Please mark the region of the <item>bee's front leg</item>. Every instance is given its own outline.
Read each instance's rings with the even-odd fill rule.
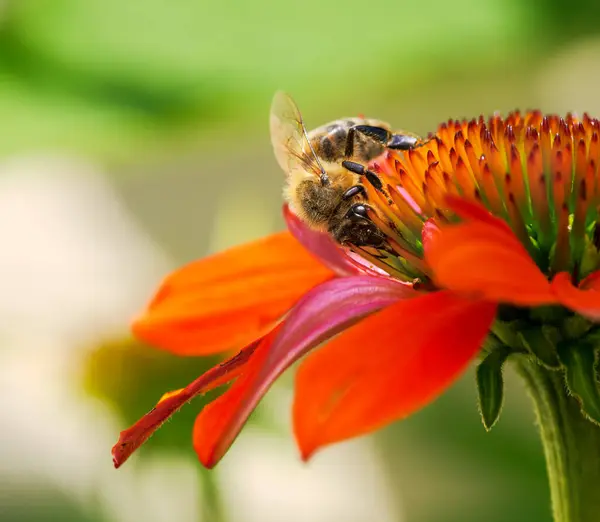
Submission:
[[[373,188],[382,194],[387,198],[389,204],[391,205],[392,201],[389,195],[385,189],[383,183],[378,175],[372,171],[366,168],[362,165],[358,163],[350,161],[343,161],[342,166],[351,172],[363,176]]]

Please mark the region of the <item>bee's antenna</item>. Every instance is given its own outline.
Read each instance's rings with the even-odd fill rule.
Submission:
[[[331,184],[329,178],[318,157],[315,152],[313,147],[309,139],[305,128],[302,123],[303,132],[307,143],[310,149],[311,153],[321,172],[320,175],[321,184],[324,186]]]
[[[330,184],[329,178],[318,157],[315,152],[313,147],[311,143],[303,121],[300,116],[299,122],[302,128],[302,132],[305,140],[308,145],[312,155],[321,172],[320,175],[321,184],[325,186]]]

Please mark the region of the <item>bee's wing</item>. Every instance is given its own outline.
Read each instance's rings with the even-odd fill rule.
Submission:
[[[316,176],[324,175],[324,171],[309,142],[300,112],[291,97],[285,93],[278,90],[273,99],[270,115],[270,129],[271,139],[277,161],[286,174],[298,169],[309,172],[313,172]]]

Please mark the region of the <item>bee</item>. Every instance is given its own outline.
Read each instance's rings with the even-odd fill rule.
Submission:
[[[422,145],[421,138],[415,134],[404,132],[394,133],[389,124],[379,120],[366,118],[350,118],[333,121],[307,133],[299,110],[290,96],[282,92],[276,92],[272,103],[270,117],[270,127],[271,139],[277,161],[287,176],[284,196],[292,211],[312,229],[327,232],[340,244],[381,247],[385,242],[385,236],[368,217],[367,194],[362,183],[364,179],[377,190],[385,194],[382,182],[376,174],[364,167],[372,160],[384,153],[387,149],[408,150]]]

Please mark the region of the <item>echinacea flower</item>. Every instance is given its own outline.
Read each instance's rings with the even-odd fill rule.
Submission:
[[[118,467],[171,415],[196,395],[232,381],[230,388],[201,411],[194,426],[193,443],[201,463],[210,468],[225,454],[258,402],[281,373],[306,354],[297,371],[293,412],[294,431],[303,459],[325,445],[366,433],[407,416],[429,403],[454,382],[481,351],[491,378],[479,371],[482,415],[489,428],[499,413],[497,382],[502,363],[511,354],[523,354],[546,367],[566,372],[567,382],[589,418],[600,420],[595,392],[594,352],[583,348],[599,335],[593,321],[600,319],[600,235],[598,208],[600,204],[600,125],[597,119],[513,113],[503,118],[497,114],[488,120],[452,121],[440,126],[434,138],[418,148],[405,153],[389,152],[370,165],[383,184],[366,185],[370,220],[387,236],[383,248],[336,245],[328,235],[310,230],[284,206],[288,230],[193,263],[167,277],[146,310],[132,327],[136,337],[181,355],[203,355],[237,349],[241,351],[180,390],[166,394],[152,410],[122,434],[113,449],[114,465]]]

